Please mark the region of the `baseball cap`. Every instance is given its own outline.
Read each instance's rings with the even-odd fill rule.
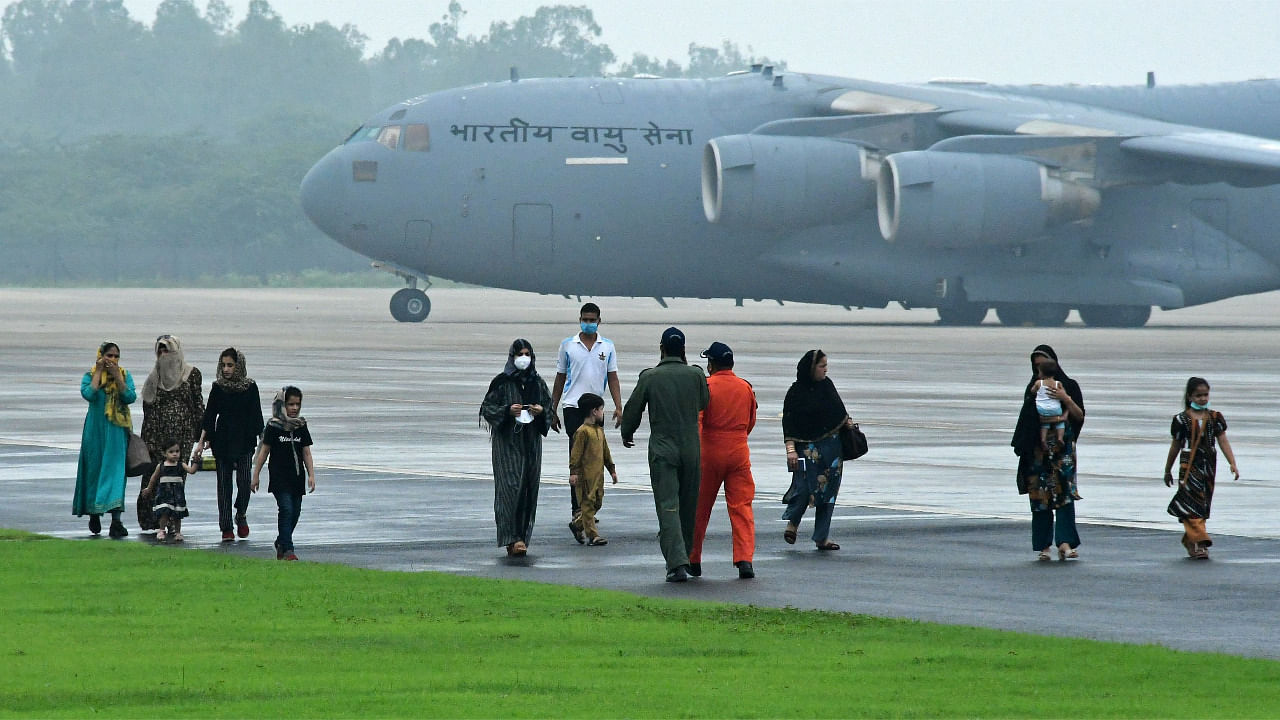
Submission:
[[[685,346],[685,337],[682,331],[675,327],[669,327],[662,333],[661,342],[662,347],[666,348],[683,350]]]
[[[732,358],[733,352],[731,348],[725,344],[720,342],[713,342],[707,349],[699,354],[703,357],[715,361],[721,361],[728,358]]]

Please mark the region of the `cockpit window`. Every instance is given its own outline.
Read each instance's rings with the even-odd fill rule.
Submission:
[[[398,149],[401,135],[402,127],[398,125],[389,125],[381,128],[376,141],[390,149]]]
[[[430,147],[428,126],[424,124],[410,124],[405,127],[405,133],[404,149],[408,151],[423,152],[429,151]]]
[[[361,126],[354,131],[347,139],[344,144],[360,142],[374,141],[378,136],[381,130],[380,126]]]

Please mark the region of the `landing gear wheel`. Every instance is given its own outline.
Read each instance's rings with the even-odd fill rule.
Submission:
[[[423,291],[415,288],[403,288],[394,294],[390,302],[390,312],[395,319],[400,322],[421,322],[426,319],[430,312],[431,306],[430,300]]]
[[[997,315],[1003,325],[1016,327],[1030,325],[1038,327],[1056,327],[1064,324],[1070,311],[1069,306],[1056,304],[1023,304],[1017,305],[1002,306],[997,308]]]
[[[957,303],[947,307],[938,307],[937,311],[942,325],[957,326],[973,326],[980,325],[988,312],[987,306],[974,303],[963,302],[965,303]]]
[[[1110,306],[1092,305],[1078,307],[1079,314],[1086,325],[1097,327],[1126,328],[1135,328],[1144,326],[1151,316],[1151,306]]]

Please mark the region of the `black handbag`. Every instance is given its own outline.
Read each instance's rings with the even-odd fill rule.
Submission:
[[[839,433],[841,444],[841,456],[843,460],[853,460],[861,457],[868,452],[868,441],[856,422],[851,426],[843,426]]]
[[[137,477],[145,475],[153,469],[148,448],[140,436],[131,432],[129,436],[126,451],[126,477]]]

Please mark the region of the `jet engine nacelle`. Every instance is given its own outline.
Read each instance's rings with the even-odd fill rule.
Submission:
[[[880,231],[887,241],[947,248],[1016,244],[1035,238],[1052,226],[1087,218],[1096,211],[1101,198],[1094,188],[1050,176],[1047,167],[1026,158],[1002,155],[923,151],[889,154],[880,165],[877,187],[877,206]]]
[[[702,167],[702,197],[707,221],[733,226],[795,229],[846,222],[875,204],[875,172],[866,151],[856,144],[824,138],[744,134],[712,138],[704,148]]]

